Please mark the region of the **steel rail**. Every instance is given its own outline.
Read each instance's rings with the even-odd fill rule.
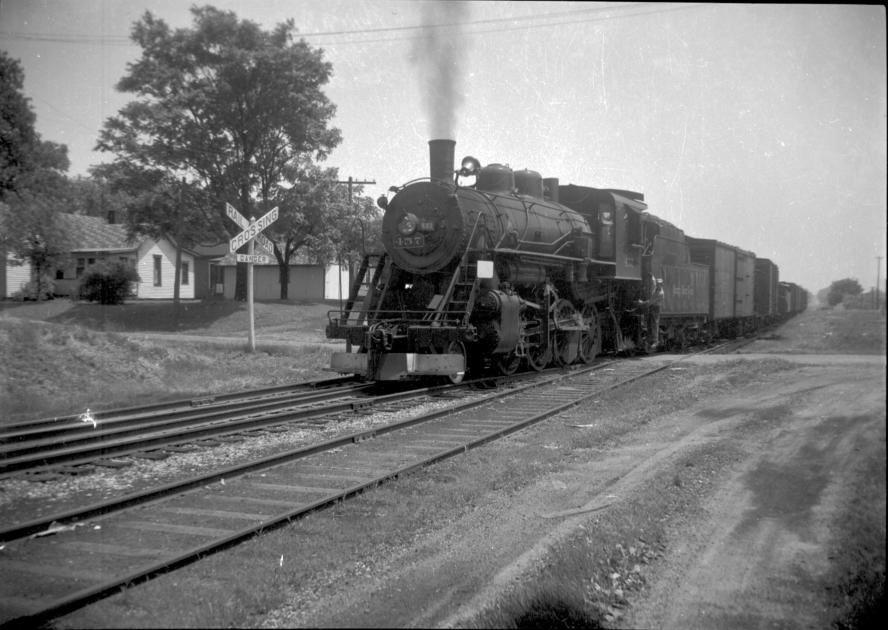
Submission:
[[[395,383],[394,387],[408,387],[399,392],[364,398],[341,399],[349,393],[369,393],[378,383],[356,383],[351,379],[332,379],[321,383],[344,382],[345,391],[320,391],[285,394],[267,401],[255,397],[226,404],[215,405],[198,410],[172,411],[172,419],[154,416],[144,424],[127,428],[95,430],[91,426],[78,422],[76,437],[60,445],[57,441],[49,439],[0,444],[0,478],[25,471],[47,470],[58,465],[79,466],[109,457],[120,457],[187,443],[197,440],[242,433],[289,422],[296,422],[416,397],[441,395],[448,390],[494,385],[510,378],[500,376],[475,379],[460,384],[418,387],[409,383]],[[315,406],[334,396],[339,403],[321,407]],[[511,380],[535,377],[533,373],[512,376]],[[253,390],[239,393],[241,396],[269,390]],[[231,416],[232,412],[244,412],[239,416]]]
[[[96,427],[82,422],[46,431],[38,430],[24,434],[19,434],[21,438],[6,444],[0,444],[0,454],[4,459],[51,450],[61,445],[72,448],[79,444],[108,441],[117,438],[150,434],[159,431],[229,420],[236,414],[256,414],[320,403],[332,399],[341,399],[368,390],[372,385],[357,384],[341,390],[318,392],[300,392],[267,399],[240,400],[215,406],[173,412],[160,416],[155,415],[121,420],[99,421]],[[65,438],[64,433],[74,434]],[[3,465],[0,461],[0,471]]]
[[[321,379],[287,384],[264,388],[219,393],[129,407],[91,410],[91,415],[102,422],[131,417],[140,417],[154,414],[174,411],[178,409],[183,411],[228,402],[259,397],[267,397],[273,394],[340,386],[357,380],[351,376],[343,376],[327,379]],[[48,417],[4,424],[0,429],[0,442],[6,441],[8,436],[40,427],[50,427],[71,422],[78,423],[83,414],[70,414],[60,416]]]
[[[454,388],[450,385],[418,388],[364,399],[348,399],[319,407],[289,408],[283,410],[253,413],[231,418],[224,418],[208,423],[171,430],[161,430],[131,438],[113,439],[50,451],[41,451],[16,457],[8,457],[0,462],[0,476],[27,470],[45,469],[55,464],[79,465],[93,462],[102,457],[130,455],[189,442],[195,440],[258,429],[283,423],[310,419],[347,411],[355,411],[402,400],[435,395]],[[477,382],[465,382],[455,388],[464,388]]]

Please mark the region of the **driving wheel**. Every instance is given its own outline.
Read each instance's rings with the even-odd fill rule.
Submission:
[[[501,375],[509,376],[515,373],[520,365],[521,359],[515,352],[511,352],[503,355],[499,355],[495,358],[494,363],[497,370]]]

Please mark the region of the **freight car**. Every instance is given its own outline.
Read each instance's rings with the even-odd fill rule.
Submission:
[[[501,163],[482,166],[476,158],[466,157],[455,171],[453,140],[430,140],[430,176],[392,188],[394,197],[381,196],[383,254],[363,259],[344,309],[330,312],[327,337],[346,341],[346,351],[332,354],[331,369],[378,381],[439,375],[457,383],[469,372],[495,371],[508,375],[523,366],[532,369],[590,361],[603,352],[643,352],[751,331],[757,324],[755,305],[756,258],[753,253],[715,240],[688,238],[681,229],[647,212],[643,193],[564,184],[531,170],[515,171]],[[795,308],[797,296],[781,284],[774,302],[780,316]],[[651,301],[654,295],[663,295],[658,309]]]
[[[779,317],[778,303],[779,267],[770,260],[765,258],[756,258],[754,265],[754,309],[756,321],[756,329],[773,324]]]
[[[796,284],[791,282],[780,282],[778,286],[778,313],[783,318],[790,317],[806,310],[807,306],[807,293],[803,288]]]

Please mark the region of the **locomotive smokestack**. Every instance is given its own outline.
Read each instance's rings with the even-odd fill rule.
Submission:
[[[430,177],[434,180],[444,180],[449,182],[453,180],[454,168],[454,158],[455,140],[445,139],[429,140],[430,164]]]

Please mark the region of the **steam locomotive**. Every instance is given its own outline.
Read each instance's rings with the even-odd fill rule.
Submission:
[[[392,188],[394,197],[381,196],[383,254],[365,257],[356,275],[345,308],[330,312],[326,337],[346,340],[346,351],[332,354],[331,369],[381,382],[437,375],[459,383],[466,375],[490,370],[507,375],[523,367],[534,370],[591,361],[602,352],[647,352],[746,333],[806,309],[808,293],[793,283],[780,283],[778,266],[746,250],[711,239],[690,238],[679,228],[647,212],[643,193],[563,184],[530,170],[515,171],[502,164],[483,165],[470,155],[454,170],[454,140],[430,140],[430,176]],[[645,316],[657,282],[662,288],[659,321]]]

